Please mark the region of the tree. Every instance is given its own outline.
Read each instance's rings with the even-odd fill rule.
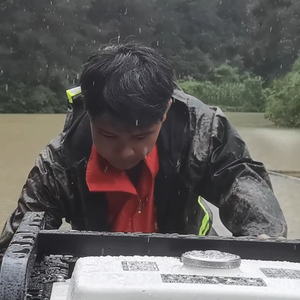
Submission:
[[[3,78],[7,85],[14,86],[19,86],[23,96],[16,97],[10,94],[14,99],[15,111],[27,111],[23,104],[24,99],[37,99],[36,92],[41,91],[41,98],[47,97],[50,105],[53,94],[59,99],[63,99],[62,94],[65,88],[75,82],[82,63],[82,59],[93,47],[92,42],[99,33],[95,28],[90,29],[86,14],[90,7],[90,1],[85,1],[86,5],[82,5],[82,1],[76,0],[71,3],[66,0],[59,1],[33,0],[31,1],[7,1],[1,5],[0,16],[1,31],[0,36],[2,54],[0,59],[1,71]],[[56,108],[50,109],[46,105],[40,109],[37,102],[36,111],[58,110]],[[59,102],[56,107],[62,107],[60,111],[64,111],[64,102]]]
[[[258,0],[251,6],[251,11],[255,19],[255,26],[252,31],[252,38],[251,47],[247,49],[244,55],[245,66],[256,74],[268,79],[272,79],[280,76],[286,73],[296,59],[299,48],[299,30],[300,22],[298,17],[300,13],[300,8],[299,1],[295,0]]]
[[[207,96],[210,92],[229,105],[233,104],[248,110],[262,110],[264,99],[261,90],[264,80],[248,74],[258,75],[269,80],[287,73],[295,60],[300,48],[300,2],[296,0],[135,0],[33,0],[29,1],[13,0],[1,0],[0,9],[0,112],[63,112],[65,108],[64,89],[77,84],[82,65],[89,55],[102,44],[110,41],[119,42],[136,40],[153,47],[170,61],[174,68],[178,79],[193,78],[199,81],[205,81],[206,86],[200,85]],[[249,97],[241,91],[249,91]]]

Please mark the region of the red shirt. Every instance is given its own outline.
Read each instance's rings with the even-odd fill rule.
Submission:
[[[108,221],[111,226],[111,230],[115,232],[138,232],[151,233],[157,231],[155,206],[154,205],[154,181],[159,169],[159,163],[157,149],[156,145],[153,149],[144,159],[140,177],[136,187],[132,184],[125,171],[118,170],[110,164],[98,154],[93,145],[86,172],[86,180],[88,187],[91,192],[105,192],[108,203]]]

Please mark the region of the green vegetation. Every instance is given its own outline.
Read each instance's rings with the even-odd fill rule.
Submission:
[[[293,127],[300,127],[300,57],[295,62],[291,71],[285,76],[279,79],[276,79],[270,83],[268,88],[264,88],[265,84],[261,77],[248,74],[238,75],[238,69],[225,65],[214,70],[211,81],[197,81],[192,79],[178,82],[185,92],[198,98],[208,104],[218,106],[225,111],[252,112],[265,112],[265,117],[269,119],[278,126]]]
[[[297,59],[300,48],[300,0],[294,0],[170,0],[40,0],[22,1],[2,0],[0,6],[0,113],[57,113],[66,111],[65,89],[77,85],[82,64],[99,45],[113,40],[117,41],[136,40],[153,47],[168,59],[174,67],[178,81],[185,91],[196,96],[206,103],[212,105],[218,105],[225,110],[256,112],[265,112],[265,116],[280,126],[300,127],[299,101],[300,63]]]
[[[296,127],[300,127],[300,64],[300,57],[295,63],[292,71],[282,78],[274,81],[271,88],[268,92],[267,102],[266,107],[266,111],[265,116],[279,126]]]
[[[185,92],[198,98],[207,104],[212,105],[216,105],[227,111],[254,112],[263,112],[265,107],[266,95],[265,91],[263,88],[263,81],[261,77],[255,76],[248,74],[238,74],[238,69],[225,64],[217,68],[210,74],[211,80],[202,82],[193,80],[181,81],[179,83],[181,87]]]

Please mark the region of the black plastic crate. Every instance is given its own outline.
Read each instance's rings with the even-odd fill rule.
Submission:
[[[239,255],[243,259],[254,259],[279,261],[300,262],[300,241],[291,240],[281,241],[238,238],[202,237],[192,235],[186,236],[171,234],[166,235],[158,234],[125,234],[90,232],[68,231],[54,230],[56,231],[43,230],[45,222],[44,213],[27,213],[4,256],[0,273],[0,300],[20,300],[29,299],[34,300],[41,299],[45,300],[50,299],[51,291],[53,282],[64,280],[71,277],[75,263],[79,257],[109,255],[113,256],[126,255],[172,256],[179,257],[186,251],[197,250],[207,250],[211,249],[228,252]]]

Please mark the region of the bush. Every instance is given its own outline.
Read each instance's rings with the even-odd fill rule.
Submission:
[[[239,83],[240,81],[240,76],[238,68],[232,67],[226,63],[224,63],[218,67],[213,69],[209,72],[208,79],[215,84],[230,83]]]
[[[216,105],[222,107],[226,107],[226,110],[236,111],[259,112],[264,111],[266,96],[263,87],[263,82],[261,78],[257,77],[248,77],[242,82],[233,83],[225,82],[219,84],[215,84],[209,81],[200,82],[191,80],[185,81],[180,83],[181,88],[187,93],[192,95],[203,101],[205,103],[211,105]]]
[[[15,82],[8,85],[4,85],[0,83],[0,112],[19,113],[60,113],[66,111],[66,97],[60,97],[46,86],[40,85],[36,87],[28,87],[22,83]]]
[[[267,118],[274,122],[277,126],[300,127],[300,75],[298,71],[293,73],[293,71],[284,78],[279,80],[275,80],[267,98],[267,102],[265,116]],[[299,64],[299,62],[296,63]]]
[[[266,90],[264,90],[263,85],[263,81],[261,77],[251,77],[253,78],[248,78],[243,81],[243,83],[244,87],[242,96],[243,102],[243,111],[252,112],[263,112],[265,108],[266,98]]]

